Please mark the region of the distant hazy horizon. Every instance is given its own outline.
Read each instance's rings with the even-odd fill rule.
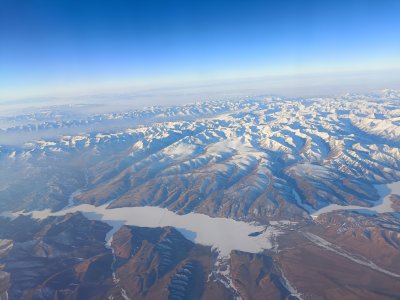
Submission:
[[[12,98],[0,97],[1,116],[7,113],[7,109],[13,108],[34,107],[75,104],[91,104],[112,105],[114,110],[129,108],[140,108],[144,106],[161,105],[176,105],[211,100],[232,100],[246,97],[255,98],[265,96],[292,97],[314,97],[339,96],[345,93],[366,93],[377,92],[383,89],[400,89],[400,69],[390,69],[388,70],[378,70],[351,72],[315,73],[272,76],[264,76],[219,80],[176,82],[164,82],[154,86],[146,85],[139,86],[101,87],[84,90],[59,91],[58,93],[39,94],[28,97],[18,97]]]

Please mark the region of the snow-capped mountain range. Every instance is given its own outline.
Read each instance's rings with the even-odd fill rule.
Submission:
[[[70,195],[79,188],[81,192],[72,200],[76,203],[104,204],[109,202],[110,207],[139,206],[147,205],[164,207],[179,213],[200,212],[208,215],[250,220],[290,219],[307,218],[309,214],[329,204],[373,206],[380,197],[372,185],[400,181],[400,108],[399,93],[385,90],[378,98],[366,95],[346,95],[340,98],[283,99],[279,98],[206,103],[164,108],[159,107],[121,114],[109,114],[104,118],[147,118],[146,122],[118,132],[93,132],[81,135],[65,136],[59,139],[30,141],[21,146],[2,146],[0,154],[2,166],[11,168],[0,188],[3,207],[12,210],[46,208],[56,209],[65,206]],[[32,189],[17,187],[26,183],[33,176],[41,177]],[[24,176],[14,177],[12,169],[24,170]],[[21,201],[12,201],[16,194]],[[24,201],[25,196],[36,200]],[[160,117],[173,119],[160,121]],[[51,174],[51,179],[47,180],[46,174]]]
[[[14,299],[338,299],[350,294],[356,299],[397,299],[400,292],[400,91],[385,90],[374,94],[347,94],[341,97],[297,98],[260,97],[235,101],[213,101],[180,106],[146,108],[132,111],[90,115],[79,113],[79,107],[61,107],[45,108],[37,112],[1,118],[0,147],[0,296]]]

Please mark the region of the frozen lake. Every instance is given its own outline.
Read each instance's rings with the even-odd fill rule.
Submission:
[[[213,218],[203,214],[191,213],[184,215],[179,215],[164,208],[154,207],[130,207],[107,209],[105,205],[97,207],[92,205],[85,204],[72,207],[68,207],[63,210],[56,212],[51,212],[50,210],[34,211],[22,214],[30,215],[34,218],[39,219],[43,219],[52,216],[61,216],[70,213],[81,212],[88,218],[92,220],[100,220],[114,227],[107,235],[107,243],[110,243],[112,235],[123,225],[130,225],[153,228],[170,226],[174,227],[178,230],[188,239],[198,244],[209,246],[218,251],[221,258],[229,257],[231,250],[238,250],[253,253],[257,253],[263,250],[272,248],[271,238],[279,232],[274,226],[263,226],[244,222],[226,218]],[[11,214],[15,216],[21,214],[21,212]]]
[[[315,212],[310,215],[314,218],[318,217],[321,214],[339,210],[358,210],[362,212],[378,213],[395,212],[391,206],[391,202],[390,197],[392,195],[400,195],[400,181],[397,182],[394,182],[389,184],[375,185],[375,187],[380,197],[379,201],[378,201],[376,206],[371,207],[355,206],[349,205],[351,206],[345,206],[334,204],[329,205]]]

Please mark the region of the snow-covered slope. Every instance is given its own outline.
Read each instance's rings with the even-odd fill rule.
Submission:
[[[107,114],[108,118],[131,118],[135,126],[114,132],[98,131],[79,135],[65,136],[61,139],[32,141],[21,147],[2,146],[0,150],[2,171],[0,188],[1,208],[11,210],[52,208],[57,209],[67,205],[69,195],[81,188],[81,193],[75,193],[74,203],[88,203],[98,205],[109,203],[110,207],[141,206],[149,205],[163,207],[179,213],[200,212],[208,215],[264,222],[273,219],[296,219],[309,218],[310,213],[331,204],[373,207],[379,196],[373,185],[386,183],[400,180],[400,102],[395,91],[384,91],[379,95],[347,95],[337,98],[285,99],[274,98],[225,102],[207,102],[179,107],[153,108],[122,114]],[[146,117],[140,126],[135,116]],[[31,177],[39,178],[33,185]],[[96,117],[99,122],[106,116]]]

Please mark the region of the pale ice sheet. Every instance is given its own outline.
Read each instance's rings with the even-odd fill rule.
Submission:
[[[203,214],[193,213],[183,215],[179,215],[164,208],[145,206],[147,207],[130,207],[107,209],[105,205],[97,207],[92,205],[84,204],[79,206],[69,207],[57,212],[52,212],[49,210],[35,211],[24,213],[38,219],[42,219],[52,216],[61,216],[68,213],[81,212],[88,218],[94,220],[100,220],[109,224],[114,227],[109,233],[114,233],[123,224],[150,228],[170,226],[174,227],[182,233],[188,239],[198,244],[210,246],[219,253],[219,257],[224,258],[229,257],[232,250],[237,250],[252,253],[258,253],[264,250],[273,248],[272,241],[275,235],[279,234],[279,230],[273,226],[265,226],[253,224],[226,218],[213,218]],[[256,232],[262,232],[255,236],[248,236]],[[113,234],[108,234],[109,243]]]

